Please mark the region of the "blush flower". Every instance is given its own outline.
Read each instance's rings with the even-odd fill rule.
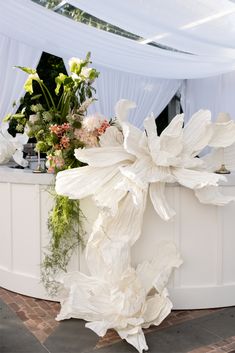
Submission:
[[[110,126],[109,122],[105,119],[102,123],[101,125],[97,130],[97,132],[99,136],[105,133],[106,129],[110,127]]]
[[[92,132],[100,128],[104,120],[104,116],[101,115],[97,113],[94,114],[86,117],[85,117],[82,124],[83,128],[90,132]]]
[[[70,138],[66,136],[62,136],[60,143],[61,148],[64,148],[65,149],[69,147],[70,145]]]

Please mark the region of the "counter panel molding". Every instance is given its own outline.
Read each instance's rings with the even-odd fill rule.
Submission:
[[[143,231],[141,237],[134,246],[132,252],[133,264],[135,265],[144,260],[153,258],[162,240],[173,240],[179,249],[184,262],[180,269],[175,271],[169,285],[170,296],[174,305],[174,309],[193,309],[230,306],[235,305],[235,203],[222,207],[204,205],[200,204],[191,191],[177,185],[167,186],[167,198],[176,211],[176,216],[173,221],[167,222],[162,221],[154,211],[150,201],[148,201],[143,224]],[[38,298],[49,299],[40,281],[40,264],[49,239],[47,224],[48,213],[53,205],[48,189],[53,182],[53,175],[37,175],[25,170],[12,170],[7,167],[0,167],[0,213],[1,217],[0,240],[0,286],[15,292]],[[80,203],[87,220],[85,226],[87,233],[91,230],[93,220],[97,217],[97,209],[89,198]],[[69,266],[69,270],[80,270],[87,273],[83,252],[79,249],[73,257]],[[229,175],[228,183],[220,186],[223,193],[235,196],[235,175]]]

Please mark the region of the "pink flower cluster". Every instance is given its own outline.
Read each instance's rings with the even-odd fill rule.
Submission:
[[[57,150],[64,149],[68,148],[70,145],[70,138],[64,134],[71,128],[71,127],[69,123],[64,123],[61,125],[54,124],[49,127],[51,133],[54,133],[60,140],[59,144],[55,145],[55,147]]]
[[[106,120],[103,120],[99,128],[97,128],[98,137],[99,136],[100,136],[105,133],[106,129],[109,127],[110,127],[110,126],[109,122],[105,119]]]
[[[97,117],[95,122],[99,126],[95,127],[93,123],[95,119],[93,117],[87,117],[86,120],[86,124],[84,124],[83,128],[79,129],[76,129],[74,132],[75,137],[85,144],[86,147],[98,147],[99,145],[99,136],[100,136],[105,133],[106,129],[110,126],[109,122],[105,119],[106,120],[98,120]],[[92,130],[91,127],[91,120],[93,120],[92,123]]]
[[[60,146],[63,150],[63,148],[65,149],[69,147],[70,145],[70,138],[66,136],[62,136],[61,140],[60,141]]]
[[[48,164],[47,162],[48,171],[49,173],[53,173],[55,172],[55,168],[60,169],[65,165],[65,162],[62,156],[56,155],[49,155],[47,156]]]
[[[85,144],[86,147],[97,147],[99,146],[98,141],[97,134],[96,134],[85,129],[75,129],[74,133],[75,137]]]
[[[64,133],[68,131],[70,128],[71,127],[69,123],[62,123],[64,124],[60,125],[55,124],[50,126],[49,128],[51,132],[55,134],[59,137],[62,137]]]

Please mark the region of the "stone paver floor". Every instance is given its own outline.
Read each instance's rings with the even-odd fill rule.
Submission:
[[[0,353],[36,353],[40,352],[55,353],[75,353],[90,352],[94,351],[98,353],[121,353],[136,352],[133,348],[120,340],[119,336],[113,330],[109,330],[106,335],[102,338],[97,337],[93,332],[85,328],[83,320],[66,320],[62,322],[57,322],[55,318],[60,309],[59,303],[37,299],[25,296],[0,288],[0,323]],[[163,323],[159,326],[150,328],[145,331],[146,337],[149,347],[149,353],[219,353],[224,352],[235,353],[235,307],[214,309],[173,311]]]

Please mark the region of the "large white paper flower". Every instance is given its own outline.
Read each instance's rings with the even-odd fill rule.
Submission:
[[[24,144],[28,142],[28,136],[25,134],[19,134],[19,133],[14,137],[8,132],[9,124],[7,123],[3,123],[1,127],[0,134],[0,164],[4,164],[6,163],[13,157],[14,161],[18,164],[24,167],[28,166],[28,162],[23,158],[23,148]]]
[[[195,195],[201,202],[221,205],[222,196],[215,191],[219,181],[226,181],[225,177],[205,170],[204,161],[196,156],[208,145],[227,145],[235,142],[235,134],[231,134],[231,129],[225,127],[219,135],[216,124],[211,124],[211,115],[209,111],[200,111],[193,115],[188,123],[183,129],[183,114],[177,115],[163,132],[158,137],[154,116],[148,117],[144,122],[145,132],[140,130],[127,122],[121,120],[120,115],[125,118],[127,109],[135,105],[121,101],[117,106],[124,105],[121,114],[117,113],[123,133],[123,144],[121,138],[118,143],[116,137],[119,132],[117,128],[113,127],[116,132],[115,136],[107,129],[102,138],[102,146],[91,149],[79,149],[75,151],[76,157],[83,162],[89,164],[87,168],[93,175],[100,187],[113,177],[113,173],[121,173],[123,177],[119,184],[115,185],[114,191],[121,187],[131,191],[137,187],[145,190],[149,189],[150,198],[156,211],[162,219],[167,220],[173,217],[175,213],[168,204],[165,195],[165,184],[177,182],[182,185],[195,191]],[[80,198],[80,192],[75,187],[76,180],[82,190],[86,189],[86,181],[89,186],[90,195],[97,194],[98,188],[93,189],[91,184],[82,176],[84,172],[78,169],[74,174],[75,179],[73,183],[69,182],[73,175],[70,171],[61,179],[63,174],[58,174],[56,187],[58,192],[64,192],[67,187],[73,190],[72,193],[76,193],[76,197]],[[224,195],[223,204],[229,202],[234,199]],[[99,179],[99,174],[103,174],[107,173],[107,178]],[[210,199],[208,193],[212,194]]]
[[[147,189],[149,186],[149,194],[154,207],[159,216],[165,220],[170,219],[175,213],[169,206],[166,200],[164,191],[166,183],[172,183],[176,182],[188,188],[195,190],[195,195],[201,202],[220,205],[222,196],[215,193],[213,187],[217,186],[220,180],[226,180],[223,176],[205,171],[204,162],[196,156],[208,145],[228,145],[235,142],[235,134],[231,134],[231,129],[227,128],[223,129],[219,135],[216,124],[211,124],[211,112],[202,110],[194,114],[187,125],[183,128],[183,114],[176,116],[170,123],[160,136],[157,135],[155,119],[152,115],[144,121],[145,133],[126,122],[122,124],[124,139],[124,149],[135,157],[134,163],[120,168],[121,173],[132,182],[142,188]],[[223,196],[224,204],[234,199],[232,198]],[[211,198],[207,197],[210,192]]]
[[[179,267],[182,261],[175,245],[171,243],[159,244],[155,258],[150,262],[144,262],[135,269],[131,266],[130,249],[139,237],[141,233],[143,217],[148,191],[156,212],[165,220],[169,220],[174,214],[167,202],[164,191],[166,183],[178,183],[193,190],[201,202],[223,205],[233,199],[219,194],[217,187],[219,180],[226,180],[221,176],[205,171],[203,160],[197,158],[198,153],[208,145],[225,145],[235,140],[226,127],[220,135],[212,123],[209,111],[200,111],[194,115],[187,125],[183,128],[183,115],[177,115],[158,137],[154,117],[150,116],[144,122],[144,132],[125,121],[128,109],[135,107],[133,102],[122,100],[117,103],[115,111],[119,126],[110,126],[100,138],[100,148],[76,149],[75,154],[80,161],[89,164],[85,167],[64,171],[57,174],[56,183],[56,192],[77,199],[92,196],[99,210],[99,215],[94,225],[86,247],[86,259],[90,276],[77,272],[65,275],[61,280],[67,294],[63,300],[58,320],[74,317],[88,321],[87,326],[102,337],[110,327],[114,329],[140,352],[148,349],[142,329],[154,325],[159,325],[170,312],[172,307],[166,287],[168,280],[173,269]]]

